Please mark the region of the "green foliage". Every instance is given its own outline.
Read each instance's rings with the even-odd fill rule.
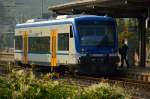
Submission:
[[[138,45],[138,40],[137,25],[137,20],[132,18],[128,18],[122,19],[124,18],[121,18],[117,19],[117,27],[118,35],[119,41],[118,39],[119,46],[120,48],[122,44],[121,44],[123,39],[127,39],[130,44],[131,45],[132,45],[136,48]],[[129,50],[133,50],[135,49],[131,49]]]
[[[64,80],[52,80],[44,79],[49,77],[51,76],[45,75],[47,76],[40,79],[35,78],[35,77],[32,72],[33,71],[28,71],[18,70],[20,71],[13,70],[11,74],[10,74],[6,77],[0,77],[0,99],[123,99],[125,95],[124,94],[124,90],[119,87],[115,86],[111,86],[108,84],[102,83],[93,85],[86,88],[82,88],[78,86],[75,84],[69,84]]]
[[[99,83],[101,84],[95,84],[91,86],[89,86],[89,87],[84,89],[81,94],[81,99],[94,99],[92,98],[97,99],[124,99],[124,94],[123,89],[119,88],[120,87],[112,86],[112,88],[109,84],[103,83]]]
[[[118,36],[119,40],[118,38],[119,43],[119,47],[121,47],[122,40],[126,38],[126,39],[130,40],[128,39],[132,39],[136,40],[135,37],[135,33],[131,32],[122,32],[118,34]]]
[[[10,99],[12,94],[12,90],[11,90],[10,86],[5,78],[1,77],[0,78],[0,99]]]

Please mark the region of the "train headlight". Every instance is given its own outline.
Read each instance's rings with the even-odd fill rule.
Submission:
[[[81,52],[84,52],[86,50],[83,48],[81,48]]]

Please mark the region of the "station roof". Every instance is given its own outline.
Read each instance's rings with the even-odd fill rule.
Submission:
[[[54,11],[52,12],[56,12],[58,14],[88,14],[103,15],[107,15],[115,17],[145,17],[149,16],[150,11],[150,0],[81,0],[79,1],[75,1],[68,3],[58,5],[49,7],[48,9]]]

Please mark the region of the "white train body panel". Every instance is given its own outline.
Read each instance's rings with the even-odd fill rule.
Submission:
[[[73,43],[75,43],[74,38],[70,38],[69,36],[69,51],[59,51],[58,48],[58,35],[62,33],[68,33],[69,35],[70,31],[70,28],[71,24],[63,24],[59,25],[52,25],[46,26],[32,27],[16,29],[15,32],[15,36],[23,36],[23,32],[25,31],[28,32],[28,38],[33,37],[49,37],[52,35],[50,34],[52,29],[56,29],[57,33],[56,47],[57,59],[57,65],[63,65],[72,64],[76,64],[77,60],[75,56],[76,54],[75,48],[75,44]],[[50,49],[50,54],[33,53],[28,52],[28,62],[29,64],[46,65],[50,65],[51,57],[51,51]],[[22,63],[23,55],[23,50],[15,50],[15,60],[17,61],[21,61]]]

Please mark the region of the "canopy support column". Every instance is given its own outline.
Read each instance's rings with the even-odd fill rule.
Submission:
[[[142,17],[138,19],[139,25],[138,24],[139,31],[138,31],[140,35],[140,54],[139,52],[140,58],[140,67],[146,67],[146,32],[145,23],[145,19],[146,18]]]

